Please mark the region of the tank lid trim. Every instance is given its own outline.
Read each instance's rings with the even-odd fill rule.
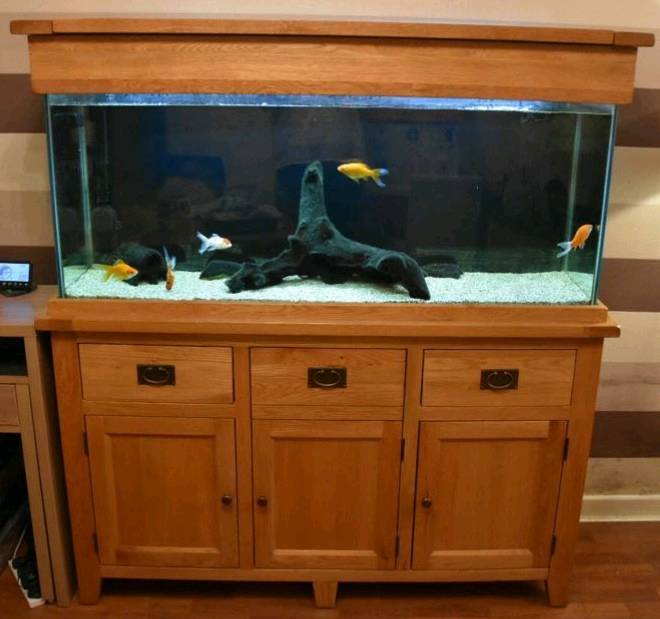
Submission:
[[[598,104],[521,100],[462,98],[403,97],[389,96],[296,95],[248,95],[226,94],[137,94],[52,94],[47,96],[48,106],[164,106],[269,107],[305,107],[366,108],[477,111],[536,113],[574,113],[612,115],[616,106],[612,104]]]

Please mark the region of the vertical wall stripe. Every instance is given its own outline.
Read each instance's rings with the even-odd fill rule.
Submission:
[[[0,133],[43,133],[45,129],[44,119],[43,96],[32,93],[29,74],[0,74]]]

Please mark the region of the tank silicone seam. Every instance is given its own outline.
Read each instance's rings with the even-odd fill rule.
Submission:
[[[55,261],[57,273],[59,296],[66,297],[64,274],[62,260],[62,250],[60,242],[60,226],[57,205],[57,183],[55,169],[55,160],[52,121],[50,110],[51,106],[49,100],[52,95],[46,95],[44,99],[44,108],[46,120],[46,127],[48,158],[50,189],[50,199],[53,222],[55,257]]]
[[[596,269],[594,275],[594,280],[592,290],[591,303],[594,304],[598,301],[598,291],[601,277],[607,216],[607,212],[609,205],[609,197],[611,186],[611,175],[613,155],[615,144],[616,130],[618,118],[618,106],[613,106],[614,108],[610,123],[610,130],[604,184],[603,196],[601,208],[600,230],[596,254]]]
[[[613,106],[609,104],[593,104],[520,100],[448,98],[392,97],[319,95],[245,95],[223,94],[134,94],[119,94],[49,95],[49,105],[76,106],[215,106],[231,107],[235,106],[258,107],[328,107],[420,109],[555,113],[581,113],[611,115]]]
[[[91,206],[89,192],[89,177],[87,143],[86,110],[84,109],[78,112],[75,117],[77,128],[80,175],[80,196],[82,209],[84,242],[83,249],[84,255],[86,259],[88,268],[92,266],[94,257],[94,252],[92,228]]]
[[[569,239],[573,237],[573,232],[575,213],[577,184],[582,138],[582,115],[577,115],[575,124],[572,155],[571,162],[570,182],[564,238]],[[568,271],[569,258],[570,254],[568,254],[562,258],[562,271]]]

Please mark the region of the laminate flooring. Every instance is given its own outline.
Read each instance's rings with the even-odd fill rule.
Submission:
[[[97,606],[80,606],[75,602],[68,609],[51,605],[29,610],[8,569],[0,577],[0,619],[39,619],[43,618],[76,619],[88,618],[121,619],[290,619],[310,618],[401,619],[462,618],[485,619],[660,619],[660,522],[654,523],[583,523],[573,573],[570,605],[557,609],[547,606],[543,583],[395,584],[340,584],[336,609],[324,610],[314,608],[311,584],[175,582],[153,581],[105,581],[101,600]]]

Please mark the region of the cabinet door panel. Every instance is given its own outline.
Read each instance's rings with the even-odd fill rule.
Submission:
[[[400,459],[401,422],[375,421],[281,421],[259,420],[254,422],[254,474],[256,561],[257,567],[342,568],[385,569],[394,567],[395,555]]]
[[[234,566],[238,564],[234,430],[233,420],[114,417],[89,416],[87,420],[90,462],[100,559],[102,564],[114,565],[219,567]],[[221,499],[225,494],[232,498],[230,504],[224,504]]]
[[[418,483],[416,499],[413,568],[418,569],[461,569],[546,567],[548,563],[562,466],[566,423],[562,421],[541,421],[497,422],[426,422],[421,424]]]

